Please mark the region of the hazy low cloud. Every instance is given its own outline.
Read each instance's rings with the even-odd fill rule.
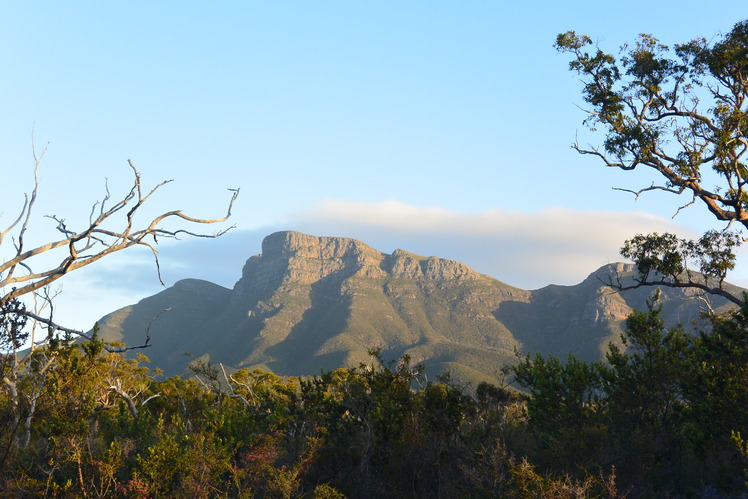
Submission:
[[[360,239],[385,252],[400,248],[418,253],[459,260],[479,271],[516,286],[529,289],[551,284],[576,284],[602,265],[620,260],[619,250],[624,240],[638,233],[669,231],[689,236],[686,229],[664,218],[645,213],[626,213],[595,211],[579,211],[563,208],[555,208],[534,212],[510,210],[493,210],[477,213],[456,213],[437,207],[417,207],[396,201],[367,203],[338,200],[324,200],[309,210],[294,217],[301,229],[320,235],[343,235]]]
[[[427,256],[435,256],[461,261],[476,270],[518,287],[532,289],[551,284],[576,284],[602,265],[620,260],[618,251],[623,241],[637,233],[670,231],[689,236],[684,228],[667,219],[644,213],[624,213],[574,210],[557,208],[534,212],[507,210],[493,210],[477,213],[457,213],[437,207],[418,207],[395,201],[368,203],[325,199],[304,212],[289,214],[282,225],[242,231],[233,231],[218,239],[192,239],[164,242],[159,247],[162,277],[167,286],[183,278],[201,278],[229,288],[240,278],[244,262],[251,256],[261,252],[261,241],[266,235],[279,230],[296,230],[320,236],[339,236],[356,238],[387,254],[398,248]],[[116,255],[66,279],[65,291],[58,305],[62,318],[76,321],[75,327],[87,327],[104,314],[163,290],[159,283],[152,255],[146,251]]]

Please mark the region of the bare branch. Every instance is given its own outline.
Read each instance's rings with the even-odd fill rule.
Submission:
[[[251,405],[241,394],[237,394],[234,390],[232,384],[227,375],[223,364],[219,363],[227,386],[230,392],[228,395],[232,398],[238,398],[243,401],[245,405]]]
[[[154,322],[159,319],[161,315],[172,310],[175,307],[171,307],[161,310],[157,315],[153,317],[148,326],[146,330],[146,340],[143,346],[144,347],[150,346],[151,334],[151,328]]]
[[[137,407],[132,399],[128,393],[122,389],[120,380],[116,379],[114,384],[112,386],[108,387],[108,391],[116,393],[119,396],[125,401],[131,414],[134,419],[136,419],[138,415],[138,411]]]
[[[155,394],[150,396],[141,402],[140,406],[145,406],[148,402],[156,398],[162,397],[161,396],[160,392]]]
[[[684,209],[696,203],[697,199],[698,199],[696,195],[694,195],[691,201],[684,205],[678,208],[676,212],[672,217],[673,218],[674,218]],[[729,222],[732,223],[732,221]]]
[[[614,190],[631,193],[635,195],[635,198],[637,201],[642,193],[651,191],[656,190],[660,190],[677,194],[683,193],[684,188],[676,189],[669,188],[662,186],[658,186],[653,184],[649,187],[638,190],[633,190],[622,188],[611,188]]]
[[[93,340],[94,337],[82,331],[69,328],[58,324],[51,320],[29,311],[25,311],[23,314],[34,320],[46,325],[52,331],[60,331],[71,334],[75,337],[73,341],[77,339]],[[114,353],[123,353],[131,350],[147,348],[151,346],[147,340],[144,345],[115,347],[104,343],[103,347],[107,352]]]
[[[187,215],[179,210],[170,211],[156,216],[142,228],[135,228],[134,216],[147,200],[159,189],[171,181],[163,181],[144,194],[142,189],[140,174],[130,159],[128,163],[133,173],[133,183],[126,195],[112,205],[107,207],[111,197],[107,181],[103,201],[94,203],[90,213],[88,225],[79,231],[70,229],[64,220],[54,215],[47,217],[57,222],[57,230],[63,235],[62,239],[44,244],[31,249],[25,249],[23,236],[29,227],[33,205],[37,195],[39,185],[37,171],[44,153],[38,158],[35,153],[34,188],[24,204],[21,215],[2,235],[6,235],[20,223],[15,255],[7,261],[0,262],[0,289],[11,285],[23,284],[0,296],[0,304],[40,289],[54,282],[70,272],[89,265],[110,254],[135,246],[144,246],[150,249],[154,257],[159,281],[163,284],[155,245],[159,237],[178,238],[182,235],[205,238],[216,238],[231,230],[234,226],[209,234],[182,228],[172,230],[165,228],[163,224],[170,219],[176,219],[192,224],[206,225],[224,222],[231,216],[231,211],[239,193],[239,189],[229,189],[232,193],[225,216],[212,219],[200,218]],[[58,254],[57,263],[35,272],[30,269],[29,261],[43,254]],[[124,220],[119,229],[106,229],[101,226],[120,213],[124,214]],[[26,273],[16,275],[15,271],[20,266]],[[152,236],[153,242],[147,241]]]
[[[698,289],[707,293],[720,296],[739,306],[743,303],[742,297],[738,297],[721,287],[715,287],[699,282],[691,280],[683,282],[677,282],[664,279],[654,280],[645,280],[637,281],[632,285],[623,285],[620,281],[615,283],[611,280],[607,281],[601,280],[604,284],[619,291],[623,291],[647,287],[660,286],[683,289]]]
[[[18,216],[4,231],[0,231],[0,245],[1,245],[6,234],[10,232],[23,218],[26,212],[27,208],[29,204],[29,198],[28,194],[24,193],[24,202],[21,210]]]

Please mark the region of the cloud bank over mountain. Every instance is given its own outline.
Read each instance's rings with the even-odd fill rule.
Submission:
[[[416,207],[396,201],[368,203],[329,199],[322,201],[306,212],[298,214],[299,228],[307,232],[327,233],[362,239],[384,251],[395,249],[392,244],[405,246],[413,251],[462,261],[476,270],[513,285],[529,289],[551,284],[575,284],[601,265],[620,260],[619,249],[625,239],[637,233],[670,231],[690,237],[686,229],[667,219],[646,213],[626,213],[599,211],[580,211],[564,208],[552,208],[539,211],[493,210],[476,213],[457,213],[437,207]]]
[[[373,203],[326,198],[304,211],[285,215],[276,225],[242,230],[251,221],[235,220],[239,228],[218,239],[171,241],[163,241],[158,249],[162,276],[167,286],[183,278],[201,278],[229,288],[240,278],[242,266],[249,256],[259,253],[262,239],[270,233],[281,230],[294,230],[321,236],[338,236],[358,239],[377,249],[388,253],[400,248],[427,256],[435,256],[460,261],[477,271],[524,289],[534,289],[550,284],[575,285],[600,266],[620,260],[618,250],[625,239],[637,233],[668,231],[691,237],[686,229],[670,220],[649,214],[596,211],[580,211],[563,208],[539,210],[493,210],[475,213],[459,213],[435,206],[419,207],[392,200]],[[109,259],[67,278],[65,290],[58,301],[59,320],[73,321],[73,327],[90,327],[89,322],[116,308],[132,303],[161,289],[152,255],[145,251],[133,251]]]

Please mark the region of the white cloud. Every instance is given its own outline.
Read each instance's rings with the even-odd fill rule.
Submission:
[[[240,278],[243,264],[251,256],[261,251],[261,241],[266,235],[279,230],[296,230],[319,236],[339,236],[356,238],[387,254],[398,248],[427,256],[435,256],[461,261],[476,270],[518,287],[532,289],[551,284],[577,284],[602,265],[620,260],[618,251],[624,240],[638,233],[671,231],[685,237],[694,236],[687,229],[667,219],[649,214],[594,211],[578,211],[565,208],[555,208],[534,212],[514,210],[493,210],[476,213],[457,213],[438,207],[418,207],[395,201],[372,203],[327,199],[302,212],[289,214],[282,225],[244,231],[233,231],[215,240],[190,239],[162,244],[159,249],[162,275],[167,286],[182,278],[202,278],[230,288]],[[104,314],[160,291],[152,258],[149,252],[117,254],[65,279],[65,291],[59,302],[60,318],[74,320],[73,327],[87,327]]]
[[[667,219],[645,213],[628,213],[597,211],[580,211],[563,208],[552,208],[536,212],[509,210],[493,210],[476,213],[456,213],[437,207],[417,207],[396,201],[369,203],[327,199],[308,210],[290,218],[297,221],[298,229],[319,235],[343,235],[360,239],[382,251],[389,252],[397,248],[462,261],[477,270],[519,287],[534,288],[549,284],[575,284],[604,264],[620,260],[618,253],[623,241],[638,233],[671,231],[684,236],[692,236],[687,229]]]

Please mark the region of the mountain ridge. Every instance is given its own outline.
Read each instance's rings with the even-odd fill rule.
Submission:
[[[158,294],[104,316],[98,326],[103,339],[139,345],[150,329],[152,347],[148,353],[153,365],[170,374],[184,374],[188,360],[185,353],[234,368],[261,368],[283,375],[307,375],[369,361],[368,350],[373,347],[381,348],[386,359],[408,354],[416,362],[424,362],[431,376],[449,370],[456,378],[466,381],[497,381],[499,368],[516,359],[515,351],[549,353],[565,358],[570,352],[586,360],[600,360],[610,340],[618,343],[625,317],[634,308],[644,308],[650,290],[637,289],[621,293],[605,286],[603,280],[621,275],[629,279],[634,266],[626,264],[609,264],[591,273],[585,280],[574,286],[552,285],[528,292],[479,273],[459,262],[433,257],[425,257],[398,249],[388,255],[352,238],[313,236],[291,231],[272,233],[263,240],[261,254],[251,256],[244,265],[241,276],[232,289],[195,279],[182,280]],[[663,290],[663,316],[670,322],[695,319],[698,314],[691,302],[691,290]]]

